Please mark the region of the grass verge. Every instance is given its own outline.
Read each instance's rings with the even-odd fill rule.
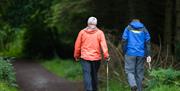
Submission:
[[[180,87],[176,86],[164,85],[160,85],[162,86],[156,87],[149,91],[180,91]]]
[[[82,70],[81,66],[79,62],[75,62],[72,60],[66,60],[55,58],[56,59],[41,61],[41,63],[42,65],[51,72],[59,76],[60,77],[62,77],[69,80],[76,81],[83,80],[82,75],[83,77]],[[116,80],[113,79],[109,81],[109,91],[129,91],[129,87],[126,86],[128,85],[123,85],[119,82]],[[100,91],[106,91],[106,82],[100,82],[99,85]]]
[[[130,91],[130,88],[128,86],[121,83],[117,80],[113,79],[109,80],[109,84],[108,88],[109,86],[109,91]],[[107,86],[106,82],[102,82],[104,83],[100,83],[100,91],[107,91]]]
[[[9,86],[8,84],[4,82],[0,82],[0,91],[20,91],[15,87]]]
[[[53,73],[68,80],[77,81],[83,80],[82,75],[83,77],[81,66],[79,62],[75,62],[72,60],[66,60],[55,58],[56,59],[41,61],[41,64],[47,69]],[[130,89],[128,85],[125,85],[120,82],[119,81],[114,79],[110,79],[109,82],[109,91],[130,91]],[[157,86],[149,90],[145,89],[145,91],[180,91],[180,87],[176,86],[172,85],[174,86],[164,85],[160,85],[158,88]],[[102,81],[104,82],[100,82],[99,85],[100,91],[106,91],[107,85],[106,86],[106,81]],[[0,91],[17,91],[15,90],[1,90],[1,88],[0,89]],[[5,85],[0,84],[0,87],[2,87],[5,88]]]
[[[56,59],[42,61],[41,64],[47,69],[53,73],[60,77],[62,77],[66,79],[74,81],[81,80],[82,80],[82,71],[80,63],[76,62],[73,62],[73,60],[66,60],[55,58]]]

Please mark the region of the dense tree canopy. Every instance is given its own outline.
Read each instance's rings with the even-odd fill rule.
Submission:
[[[157,1],[148,0],[144,1],[144,0],[99,0],[0,0],[0,30],[7,30],[2,27],[9,26],[10,29],[19,29],[26,32],[23,33],[23,38],[22,56],[27,57],[51,57],[55,56],[68,57],[72,57],[73,51],[74,42],[79,31],[86,26],[87,17],[94,16],[98,18],[98,26],[102,29],[107,33],[111,33],[118,41],[118,36],[122,33],[124,28],[128,25],[129,21],[133,18],[139,18],[145,25],[148,29],[150,31],[153,43],[159,44],[162,43],[165,49],[168,48],[172,54],[178,53],[180,49],[180,43],[178,35],[180,34],[178,30],[180,25],[179,20],[179,8],[180,4],[178,0],[155,0]]]

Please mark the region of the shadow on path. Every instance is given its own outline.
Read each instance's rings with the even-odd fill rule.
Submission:
[[[66,80],[62,78],[60,78],[55,75],[51,73],[45,69],[39,64],[30,60],[25,60],[27,61],[17,61],[14,63],[13,63],[16,73],[17,83],[22,91],[83,91],[83,87],[82,82],[71,82]]]

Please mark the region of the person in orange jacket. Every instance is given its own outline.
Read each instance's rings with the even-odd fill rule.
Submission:
[[[102,58],[101,55],[101,48],[105,59],[108,59],[109,57],[108,49],[107,46],[105,37],[103,31],[99,29],[96,27],[97,23],[97,19],[94,17],[89,17],[88,22],[87,21],[88,26],[79,32],[78,36],[75,43],[74,56],[74,57],[77,62],[80,58],[80,62],[82,66],[85,91],[97,91],[98,89],[98,80],[97,75],[100,66],[100,62]]]

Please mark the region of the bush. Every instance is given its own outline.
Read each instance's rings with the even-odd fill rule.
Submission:
[[[12,64],[7,61],[6,61],[1,58],[0,61],[0,82],[5,82],[9,84],[11,86],[17,86],[16,83],[15,72],[14,72]]]
[[[16,33],[14,37],[14,41],[13,41],[9,43],[7,44],[9,44],[9,48],[8,49],[3,51],[3,54],[7,56],[21,57],[22,56],[22,52],[24,39],[23,39],[25,31],[27,30],[25,29],[20,29],[16,30]]]
[[[8,84],[4,82],[0,82],[0,91],[17,91],[19,90],[15,87],[12,87],[8,85]]]
[[[171,68],[167,69],[163,69],[159,68],[161,69],[154,70],[153,69],[150,73],[151,80],[149,80],[148,85],[148,86],[147,90],[154,89],[152,88],[156,88],[158,87],[160,89],[159,87],[162,87],[164,90],[163,86],[164,88],[164,85],[169,86],[176,86],[176,87],[180,86],[180,71],[176,71]],[[168,91],[175,91],[173,90],[165,90]],[[159,90],[152,90],[155,91],[161,91]]]
[[[149,91],[180,91],[180,87],[176,86],[162,85],[157,87],[156,87]]]
[[[3,56],[16,56],[16,57],[21,55],[23,43],[22,45],[23,41],[23,39],[24,33],[26,29],[24,28],[14,28],[7,24],[5,24],[1,29],[0,27],[1,32],[0,30],[0,52],[1,50],[0,55]]]

